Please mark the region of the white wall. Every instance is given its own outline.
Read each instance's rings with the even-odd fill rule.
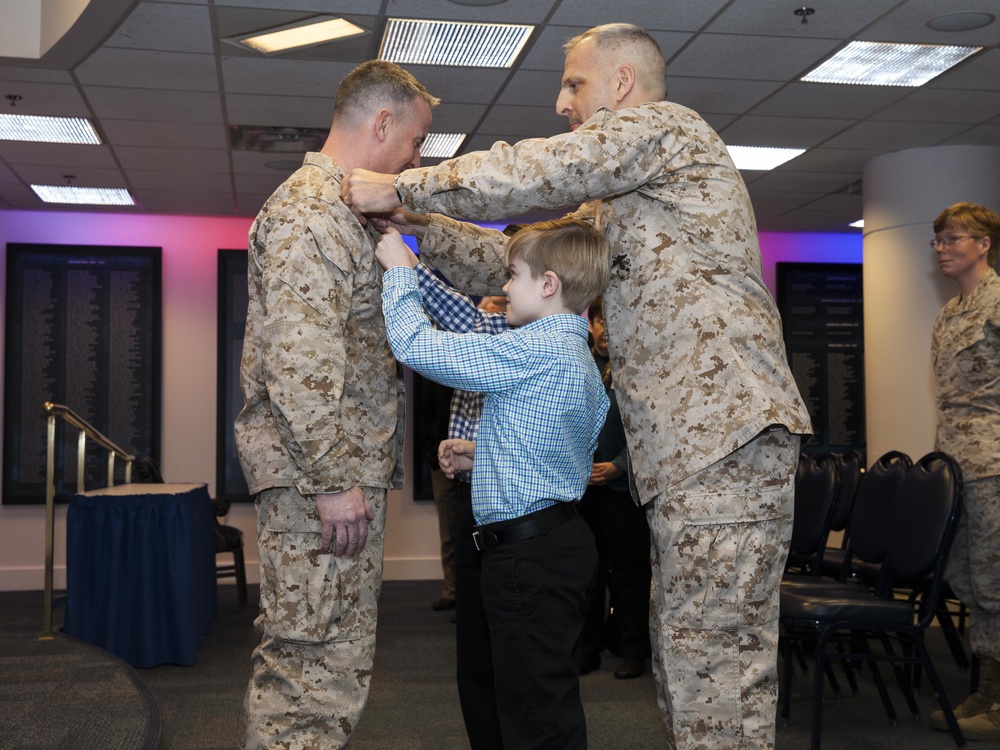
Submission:
[[[167,482],[205,482],[214,494],[215,467],[217,270],[217,250],[245,248],[249,219],[122,215],[118,214],[0,211],[0,290],[6,290],[6,244],[23,243],[162,247],[163,367],[161,468]],[[431,502],[414,502],[409,484],[402,491],[391,493],[385,552],[386,579],[432,579],[441,577],[436,511]],[[44,507],[38,506],[0,505],[0,590],[42,589],[44,583]],[[253,505],[235,504],[225,522],[243,529],[247,549],[248,578],[258,580]],[[57,589],[65,585],[65,505],[57,508],[55,556]],[[40,404],[38,430],[45,429]],[[0,316],[5,315],[5,305],[0,302]]]

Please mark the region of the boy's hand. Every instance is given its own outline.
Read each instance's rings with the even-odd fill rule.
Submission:
[[[459,439],[447,439],[440,443],[438,451],[439,466],[448,478],[454,478],[456,473],[460,471],[471,471],[473,466],[476,443],[471,441]]]
[[[389,227],[380,239],[375,251],[376,258],[383,268],[387,269],[399,266],[405,266],[413,268],[417,265],[417,259],[403,240],[399,232]]]
[[[398,209],[387,215],[372,215],[368,217],[370,224],[383,234],[390,228],[394,229],[403,234],[411,235],[423,239],[430,221],[427,215],[409,212],[404,209]]]

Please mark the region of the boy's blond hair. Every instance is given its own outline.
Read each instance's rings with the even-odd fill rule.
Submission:
[[[577,314],[582,314],[591,302],[602,294],[609,281],[610,269],[610,247],[604,235],[589,223],[574,219],[561,219],[531,224],[523,228],[512,237],[507,246],[505,260],[508,265],[519,258],[529,267],[533,279],[549,270],[560,278],[562,290],[561,297],[564,307]]]

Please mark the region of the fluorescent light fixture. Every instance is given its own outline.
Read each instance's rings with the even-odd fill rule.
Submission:
[[[46,203],[92,205],[105,205],[128,206],[135,205],[135,202],[127,190],[119,188],[106,188],[63,186],[31,185],[32,190]]]
[[[924,84],[970,56],[980,51],[983,47],[891,43],[854,41],[831,58],[801,78],[805,82],[914,87]]]
[[[472,23],[390,18],[387,23],[378,57],[391,63],[503,68],[512,66],[535,26],[491,23]]]
[[[0,140],[9,140],[69,144],[101,145],[101,141],[90,122],[84,118],[40,116],[13,114],[0,114]]]
[[[295,49],[300,49],[319,45],[335,40],[367,34],[367,30],[339,17],[327,15],[308,17],[297,22],[246,34],[223,38],[224,42],[252,50],[265,55],[275,55]]]
[[[759,147],[744,146],[728,146],[728,150],[737,168],[741,170],[771,170],[804,153],[807,149]]]
[[[849,224],[850,227],[855,228],[863,228],[864,226],[864,221],[863,219],[855,221]]]
[[[467,136],[463,133],[429,133],[426,139],[421,146],[420,151],[421,158],[449,158],[453,157]]]

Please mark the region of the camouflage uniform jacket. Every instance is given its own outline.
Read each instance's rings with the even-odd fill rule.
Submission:
[[[937,407],[938,421],[936,441],[937,449],[949,453],[959,461],[966,482],[1000,474],[1000,278],[991,269],[967,298],[955,297],[946,304],[935,320],[932,335],[932,358],[937,384]]]
[[[381,275],[375,259],[373,239],[341,201],[338,193],[343,171],[324,154],[309,153],[302,167],[286,180],[267,201],[250,229],[248,267],[249,302],[240,378],[246,404],[236,420],[235,431],[240,460],[251,494],[274,487],[294,487],[303,495],[338,491],[357,486],[397,488],[401,485],[404,407],[402,383],[387,341],[381,303]]]
[[[395,182],[406,207],[486,221],[585,202],[575,215],[593,221],[609,237],[613,259],[611,282],[605,294],[612,364],[639,498],[643,504],[677,482],[733,452],[770,425],[783,425],[792,433],[809,434],[812,427],[787,363],[776,306],[763,283],[755,222],[747,190],[722,141],[697,113],[666,101],[613,112],[602,110],[575,131],[550,138],[495,144],[489,152],[474,152],[431,167],[405,171]],[[422,244],[422,256],[439,267],[454,284],[473,293],[495,293],[503,281],[502,234],[439,218],[434,219]],[[495,275],[482,284],[487,268]]]

